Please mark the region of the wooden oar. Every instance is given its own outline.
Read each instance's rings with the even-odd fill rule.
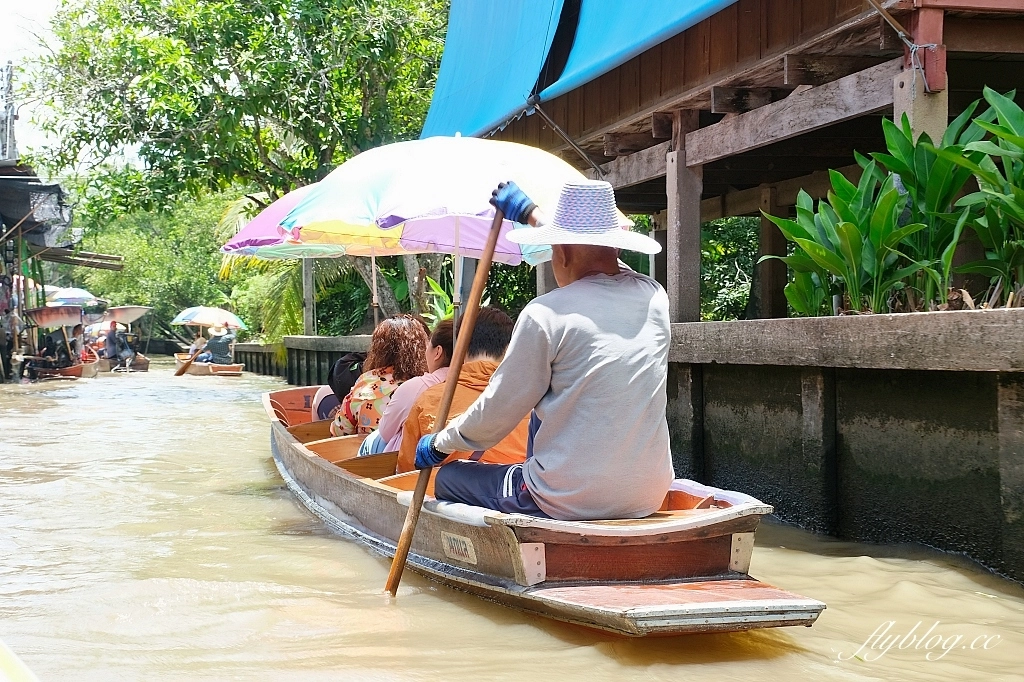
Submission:
[[[189,368],[195,359],[202,351],[202,349],[198,349],[189,359],[182,363],[182,366],[177,369],[174,376],[182,376]]]
[[[434,433],[439,432],[445,427],[463,363],[467,354],[483,294],[504,215],[497,209],[484,250],[478,263],[471,291],[463,313],[462,330],[457,339],[444,390],[435,421]],[[432,469],[420,470],[413,496],[396,549],[385,588],[395,597],[405,567]]]

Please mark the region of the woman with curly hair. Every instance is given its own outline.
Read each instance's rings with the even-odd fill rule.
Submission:
[[[424,349],[427,339],[423,324],[411,315],[399,315],[382,321],[373,332],[370,349],[363,366],[363,372],[344,399],[337,415],[331,425],[331,433],[336,436],[356,434],[369,434],[377,428],[385,407],[395,389],[407,380],[425,373],[426,365]]]

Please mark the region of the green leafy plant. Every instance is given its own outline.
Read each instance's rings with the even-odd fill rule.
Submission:
[[[1024,284],[1024,110],[1012,100],[1013,94],[1003,95],[986,87],[983,94],[995,114],[995,120],[978,120],[975,124],[993,137],[987,140],[975,140],[965,144],[962,150],[952,147],[935,150],[940,157],[972,173],[978,181],[979,191],[964,197],[956,205],[971,210],[973,218],[970,223],[986,250],[986,258],[957,267],[958,272],[983,274],[990,277],[992,285],[987,298],[988,307],[1019,300]]]
[[[453,298],[437,281],[427,276],[426,280],[429,290],[427,294],[430,298],[429,309],[423,313],[423,317],[434,327],[441,320],[452,316],[454,312]]]
[[[429,309],[421,315],[434,327],[439,321],[453,316],[455,312],[455,307],[452,295],[433,278],[427,277],[426,279],[429,290],[426,294],[431,298]],[[480,306],[487,306],[491,304],[490,298],[485,287]]]
[[[936,147],[926,132],[916,139],[905,113],[899,124],[884,118],[882,124],[887,153],[872,153],[872,158],[889,173],[894,174],[897,188],[909,197],[900,221],[905,224],[920,223],[926,227],[905,239],[905,249],[913,260],[926,264],[909,284],[919,292],[920,304],[908,300],[911,310],[946,303],[952,276],[952,259],[966,221],[966,210],[954,211],[953,205],[971,176],[970,170],[939,154],[938,149],[954,149],[977,163],[984,157],[984,152],[963,150],[984,137],[983,122],[994,120],[995,112],[991,108],[972,120],[980,102],[974,102],[948,126]]]
[[[766,256],[761,259],[780,258],[797,272],[816,276],[823,286],[830,277],[845,288],[849,311],[889,312],[891,292],[908,277],[929,264],[909,259],[899,248],[901,241],[926,227],[921,222],[900,226],[899,221],[907,200],[897,189],[891,176],[882,178],[874,162],[868,162],[857,186],[835,171],[830,172],[832,188],[825,200],[819,201],[816,210],[812,198],[802,190],[798,196],[795,220],[766,215],[798,249],[790,256]],[[787,297],[795,307],[809,310],[819,295],[807,296],[807,290],[814,281],[813,276],[792,287]]]

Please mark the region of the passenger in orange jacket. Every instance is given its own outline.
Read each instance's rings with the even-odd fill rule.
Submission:
[[[479,311],[468,352],[459,377],[449,413],[449,421],[464,412],[484,390],[502,358],[510,340],[514,324],[507,314],[495,308],[485,307]],[[420,395],[410,411],[404,426],[396,473],[402,473],[414,470],[416,446],[421,437],[433,432],[438,408],[448,380],[453,379],[450,373],[446,381],[432,386]],[[525,461],[527,449],[529,417],[528,413],[512,432],[492,448],[485,451],[478,461],[495,464],[513,464]],[[473,458],[474,453],[454,452],[445,461]],[[461,332],[461,317],[456,330],[456,339]]]

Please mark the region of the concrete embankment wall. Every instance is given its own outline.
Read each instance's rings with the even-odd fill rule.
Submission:
[[[297,336],[286,336],[283,343],[286,353],[286,363],[280,364],[280,345],[236,344],[235,351],[236,361],[246,363],[246,369],[261,374],[284,377],[291,385],[321,385],[327,383],[330,370],[334,363],[344,355],[352,351],[365,352],[369,349],[370,335],[339,337]]]
[[[883,542],[918,542],[967,555],[1018,580],[1024,580],[1024,309],[826,318],[673,324],[670,357],[668,420],[677,475],[720,487],[747,492],[775,506],[778,517],[818,532],[849,539]],[[352,337],[286,337],[288,360],[284,375],[291,384],[325,384],[331,364],[345,352],[368,349],[369,336]]]
[[[849,539],[883,542],[918,542],[967,555],[1018,580],[1024,580],[1024,309],[687,324],[673,325],[668,413],[677,474],[720,487],[742,490],[774,505],[778,517],[811,529]]]

